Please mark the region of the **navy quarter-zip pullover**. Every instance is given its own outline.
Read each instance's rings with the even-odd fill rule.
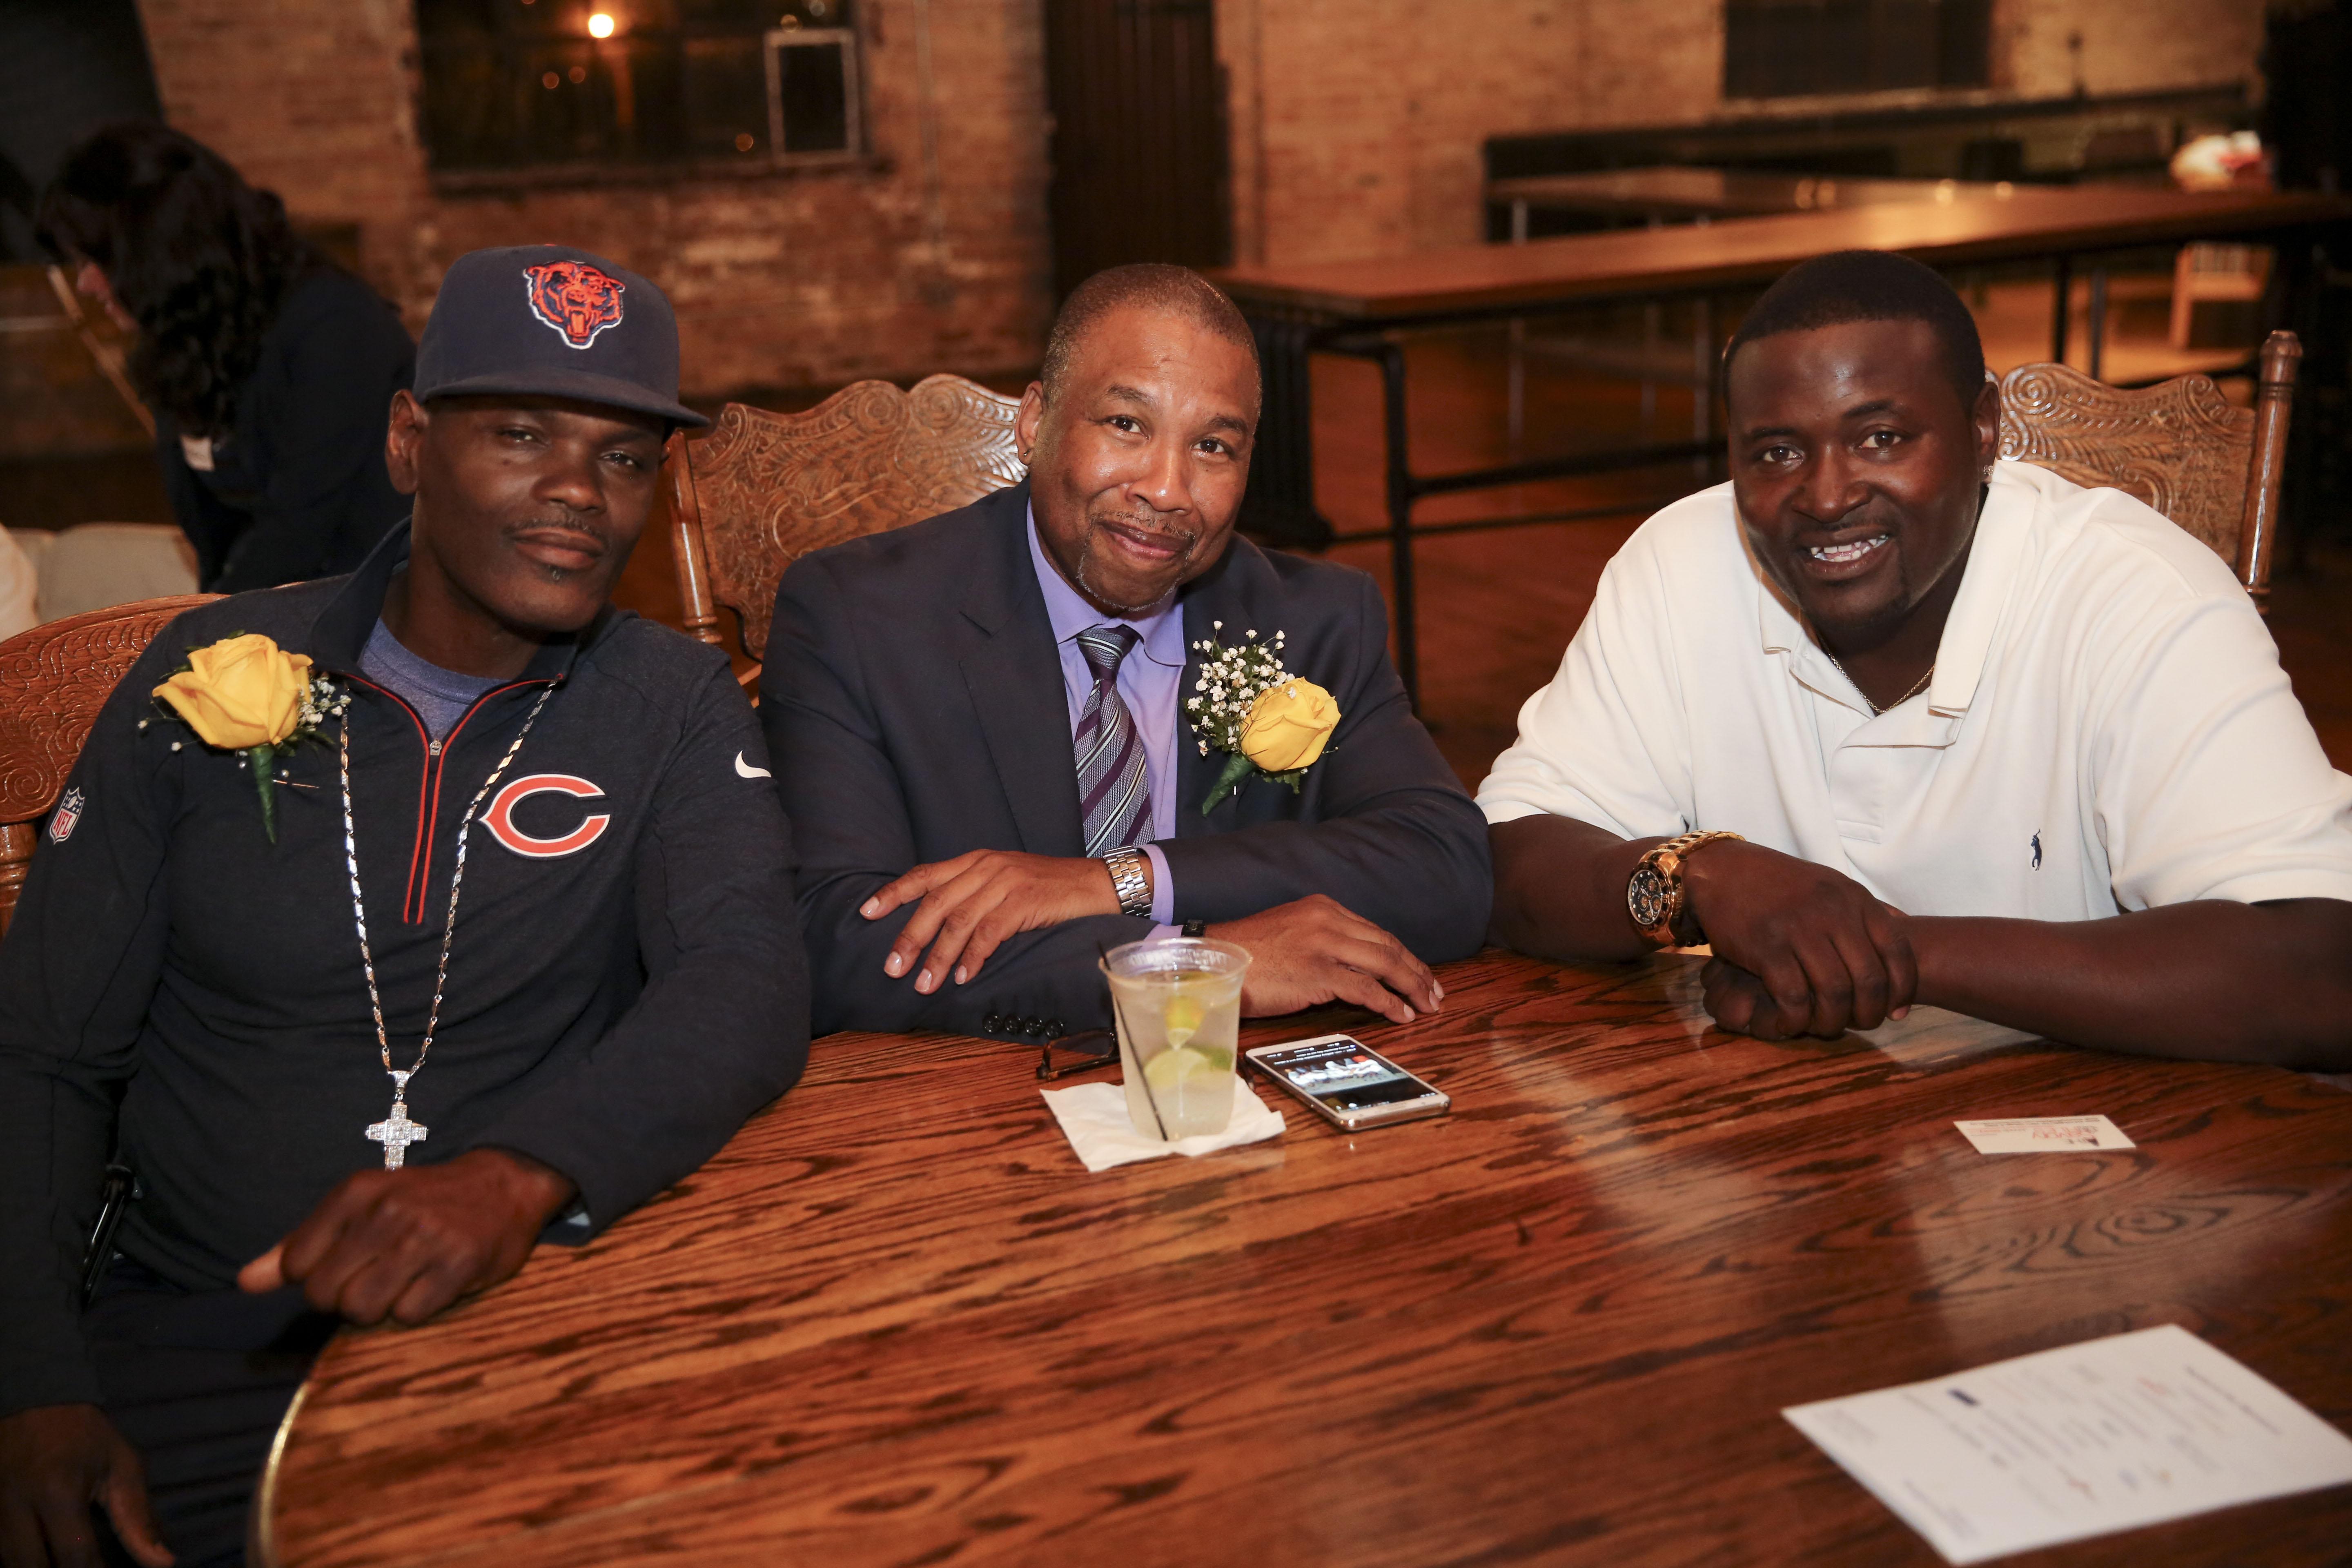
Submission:
[[[412,1065],[433,992],[461,820],[542,695],[548,699],[472,826],[438,1035],[405,1099],[430,1135],[406,1156],[424,1163],[496,1145],[542,1162],[575,1183],[591,1232],[695,1169],[754,1110],[795,1082],[806,1060],[809,1001],[788,834],[755,717],[719,652],[621,611],[540,652],[519,678],[486,691],[437,742],[408,705],[360,673],[360,655],[409,546],[403,525],[350,577],[237,595],[189,612],[165,628],[108,701],[67,786],[78,813],[45,832],[0,958],[0,1411],[100,1398],[77,1323],[76,1279],[107,1155],[118,1147],[143,1189],[116,1240],[124,1255],[184,1289],[216,1289],[297,1225],[344,1174],[381,1164],[383,1150],[363,1134],[391,1106],[361,963],[346,858],[335,731],[347,721],[365,918],[395,1068]],[[192,649],[242,632],[266,634],[351,692],[349,711],[281,764],[275,844],[265,836],[251,775],[156,708],[149,693]]]

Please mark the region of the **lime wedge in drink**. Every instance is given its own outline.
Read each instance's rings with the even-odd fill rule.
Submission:
[[[1144,1068],[1145,1080],[1157,1095],[1174,1096],[1205,1091],[1212,1080],[1231,1071],[1231,1059],[1223,1053],[1210,1053],[1177,1046],[1156,1056]]]
[[[1165,1006],[1164,1020],[1168,1042],[1171,1047],[1185,1047],[1204,1021],[1205,1010],[1199,998],[1180,993],[1171,997]]]

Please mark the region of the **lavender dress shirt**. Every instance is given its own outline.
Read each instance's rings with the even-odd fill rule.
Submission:
[[[1028,520],[1028,549],[1047,611],[1063,674],[1073,739],[1095,679],[1076,639],[1080,633],[1118,619],[1136,631],[1142,640],[1121,662],[1116,684],[1145,748],[1155,838],[1175,837],[1180,694],[1186,658],[1182,612],[1174,594],[1149,615],[1108,618],[1079,595],[1044,552],[1032,509]],[[1153,892],[1150,917],[1158,927],[1171,926],[1174,891],[1165,858],[1156,843],[1139,847],[1151,864]]]

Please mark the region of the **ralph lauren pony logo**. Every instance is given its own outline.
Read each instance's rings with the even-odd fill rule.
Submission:
[[[600,269],[584,262],[562,260],[524,268],[530,306],[536,319],[559,332],[571,348],[588,349],[601,331],[622,322],[624,284]]]

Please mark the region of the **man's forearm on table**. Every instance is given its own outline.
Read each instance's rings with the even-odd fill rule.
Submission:
[[[1465,956],[1480,943],[1492,898],[1481,823],[1456,824],[1449,803],[1423,802],[1313,823],[1276,822],[1162,843],[1175,884],[1174,917],[1219,922],[1243,919],[1319,892],[1396,936],[1428,963]]]
[[[752,1113],[793,1086],[804,1069],[806,992],[796,963],[785,973],[773,954],[749,943],[736,952],[709,952],[665,971],[583,1058],[545,1083],[480,1135],[478,1142],[524,1155],[572,1184],[594,1227],[600,1228],[700,1166]]]
[[[2352,902],[2315,899],[2257,906],[2212,899],[2074,923],[2004,919],[1914,918],[1908,925],[1919,968],[1917,1000],[2081,1046],[2161,1056],[2257,1061],[2329,1070],[2352,1068]]]
[[[1098,951],[1143,938],[1152,930],[1147,921],[1118,914],[1091,917],[1014,934],[999,946],[967,985],[948,982],[929,996],[915,991],[912,976],[891,977],[882,967],[915,904],[870,921],[857,912],[858,906],[887,879],[860,878],[803,896],[801,907],[814,974],[822,977],[814,1010],[813,1033],[821,1035],[845,1029],[982,1033],[991,1014],[1061,1021],[1068,1033],[1101,1026],[1108,1021],[1108,995],[1096,967]]]
[[[1536,816],[1497,824],[1490,831],[1496,875],[1492,938],[1498,942],[1534,956],[1564,961],[1612,961],[1644,957],[1655,950],[1633,925],[1627,912],[1626,888],[1635,866],[1657,839],[1627,840],[1592,825],[1560,816]]]

